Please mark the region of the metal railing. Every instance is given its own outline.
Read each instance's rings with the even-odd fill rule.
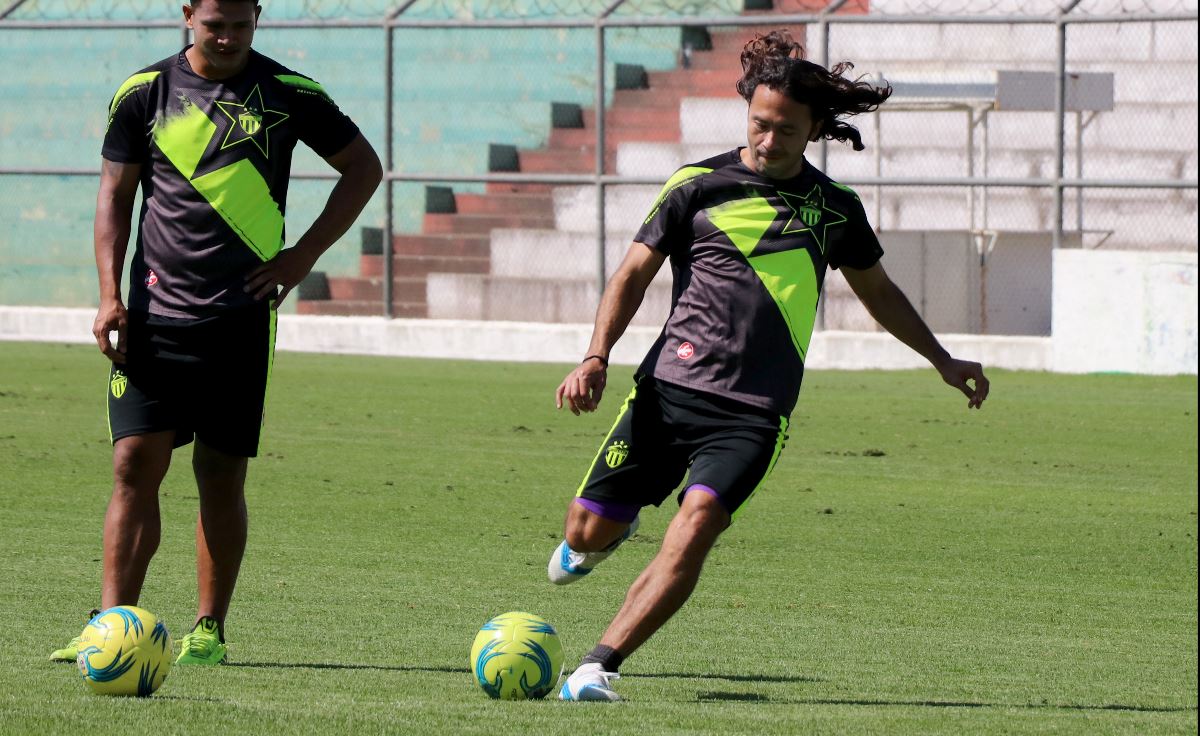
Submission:
[[[830,65],[831,28],[836,25],[1030,25],[1053,26],[1056,33],[1054,176],[1015,178],[975,177],[838,177],[844,184],[871,187],[941,187],[1049,189],[1053,194],[1053,247],[1061,247],[1064,233],[1064,194],[1067,190],[1112,189],[1196,190],[1197,179],[1127,179],[1066,177],[1066,130],[1067,28],[1074,24],[1106,24],[1198,21],[1197,12],[1071,15],[1082,0],[1072,0],[1053,15],[860,15],[840,14],[848,0],[834,0],[818,13],[703,17],[699,16],[646,17],[613,15],[628,0],[612,0],[592,18],[470,19],[409,18],[405,16],[420,0],[405,0],[377,20],[262,20],[262,29],[377,29],[385,36],[383,65],[384,99],[384,233],[394,233],[394,184],[401,182],[432,183],[485,183],[591,185],[596,191],[597,282],[601,292],[606,281],[605,240],[607,215],[605,201],[607,187],[631,184],[661,185],[661,178],[614,175],[605,170],[606,139],[605,114],[595,114],[595,165],[592,174],[489,173],[485,174],[404,173],[394,170],[394,32],[401,29],[594,29],[596,44],[595,110],[605,110],[606,33],[617,28],[709,28],[815,26],[821,42],[821,64]],[[190,43],[190,33],[182,21],[156,20],[25,21],[7,20],[26,0],[16,0],[0,13],[0,29],[33,31],[123,29],[178,29],[183,44]],[[0,167],[0,176],[97,176],[99,169]],[[384,237],[383,315],[393,317],[393,238]],[[338,178],[335,173],[295,172],[293,179],[329,180]],[[828,145],[823,140],[819,154],[822,170],[828,166]]]

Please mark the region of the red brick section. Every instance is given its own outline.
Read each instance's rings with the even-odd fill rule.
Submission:
[[[430,272],[488,273],[490,269],[490,233],[493,228],[553,228],[552,184],[487,184],[485,194],[455,194],[456,214],[428,213],[424,218],[422,235],[396,234],[393,239],[393,308],[397,317],[427,317],[426,277]],[[693,51],[688,68],[648,73],[648,89],[615,91],[612,107],[606,112],[606,172],[616,171],[616,147],[623,142],[678,142],[680,134],[679,107],[683,97],[736,97],[735,83],[741,74],[740,53],[746,43],[769,26],[712,31],[712,50]],[[587,107],[583,114],[584,128],[552,130],[547,147],[519,151],[520,171],[527,173],[592,173],[595,169],[595,110]],[[361,256],[360,277],[330,277],[330,301],[298,301],[297,310],[300,314],[375,315],[382,314],[383,282],[383,256]],[[810,0],[776,0],[771,14],[817,12],[827,3]],[[867,0],[851,0],[839,13],[866,13]],[[791,28],[794,38],[804,42],[805,28]]]

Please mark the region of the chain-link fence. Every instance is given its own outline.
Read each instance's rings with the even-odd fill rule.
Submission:
[[[1196,4],[1187,0],[1084,0],[1072,6],[1039,0],[885,0],[816,4],[799,0],[614,0],[599,3],[580,0],[277,0],[267,5],[254,47],[323,83],[387,160],[388,181],[348,236],[327,253],[291,308],[306,313],[590,323],[604,279],[615,268],[663,181],[680,166],[745,143],[745,103],[735,95],[740,47],[757,32],[786,25],[818,61],[852,60],[858,73],[889,81],[897,91],[879,112],[856,119],[868,148],[859,153],[837,144],[813,147],[809,160],[858,191],[887,251],[884,264],[937,332],[1042,335],[1050,333],[1053,248],[1196,251],[1197,87]],[[90,238],[99,145],[108,97],[128,74],[176,51],[185,38],[174,6],[139,0],[18,2],[0,3],[0,65],[22,73],[5,75],[0,120],[0,201],[13,218],[0,235],[0,304],[87,306],[96,302]],[[294,238],[316,217],[330,188],[328,169],[312,152],[297,150],[286,228]],[[824,329],[876,329],[836,272],[829,278],[820,321]],[[670,306],[669,274],[664,270],[649,292],[638,323],[660,324]]]

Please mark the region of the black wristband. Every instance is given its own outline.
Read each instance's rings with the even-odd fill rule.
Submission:
[[[593,358],[599,360],[602,364],[605,369],[610,365],[608,359],[601,355],[597,354],[593,354],[585,357],[581,362],[581,364]]]

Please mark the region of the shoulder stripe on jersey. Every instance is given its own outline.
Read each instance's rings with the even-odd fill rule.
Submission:
[[[700,176],[713,172],[712,168],[698,167],[683,167],[674,173],[663,187],[650,212],[644,222],[649,223],[657,213],[662,204],[671,192]]]
[[[289,86],[311,93],[315,93],[320,95],[332,102],[332,99],[319,83],[306,77],[298,75],[285,75],[276,75],[276,79]]]
[[[127,97],[142,87],[150,84],[162,72],[156,71],[153,71],[136,74],[130,77],[119,87],[110,104],[109,117],[108,115],[110,127],[113,118],[122,101]]]
[[[847,186],[833,181],[829,181],[833,186],[850,194],[853,196],[856,201],[861,201],[859,196],[856,191],[851,188]]]

